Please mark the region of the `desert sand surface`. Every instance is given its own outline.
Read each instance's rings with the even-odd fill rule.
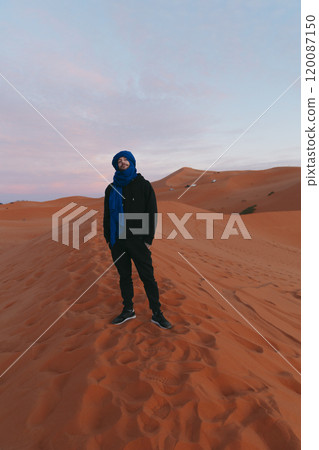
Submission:
[[[18,201],[0,206],[0,279],[1,285],[0,314],[0,392],[1,404],[0,427],[0,449],[19,449],[158,450],[265,449],[300,449],[300,167],[279,167],[259,171],[208,172],[178,200],[186,184],[191,184],[203,172],[189,168],[183,168],[163,179],[152,183],[157,195],[158,209],[163,215],[162,239],[155,238],[151,247],[155,277],[159,287],[162,310],[174,328],[165,330],[150,322],[151,314],[143,286],[133,263],[134,303],[137,318],[116,326],[109,323],[122,309],[118,273],[103,235],[103,198],[67,197],[45,202]],[[51,239],[51,215],[71,202],[97,210],[98,228],[96,236],[76,249]],[[241,233],[220,239],[231,214],[255,204],[255,212],[241,217],[252,239],[244,239]],[[166,217],[172,211],[180,218],[187,212],[193,213],[185,225],[193,239],[184,239],[178,231],[176,239],[168,239],[175,225]],[[214,239],[206,239],[206,222],[196,219],[197,212],[223,212],[223,219],[214,221]],[[81,228],[81,237],[91,229]]]

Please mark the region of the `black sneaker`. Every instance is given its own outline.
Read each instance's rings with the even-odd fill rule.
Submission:
[[[111,323],[114,324],[120,324],[128,320],[136,318],[135,312],[134,309],[131,309],[131,310],[124,307],[122,312],[120,315],[113,319]]]
[[[162,328],[168,329],[172,328],[172,326],[170,322],[166,319],[161,311],[160,311],[153,313],[151,321],[152,322],[156,324]]]

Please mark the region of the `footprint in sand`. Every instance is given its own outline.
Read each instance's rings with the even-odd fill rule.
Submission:
[[[122,415],[121,407],[118,406],[118,402],[112,402],[113,395],[106,386],[93,384],[88,386],[83,395],[79,412],[76,418],[76,424],[81,433],[89,433],[99,431],[104,431],[113,427],[121,419]]]
[[[258,353],[263,353],[263,347],[260,346],[244,338],[233,333],[231,333],[234,338],[247,349]]]
[[[292,390],[298,394],[301,394],[301,386],[300,382],[297,381],[291,373],[285,371],[278,373],[278,379],[282,385],[286,387],[291,390]]]
[[[27,426],[35,426],[43,424],[45,421],[54,411],[61,399],[61,392],[69,377],[69,373],[64,373],[66,374],[55,375],[49,386],[44,390],[42,390],[34,400],[33,408],[27,420]]]
[[[81,347],[74,350],[69,353],[67,358],[63,350],[53,355],[48,359],[40,366],[39,371],[47,371],[60,374],[62,373],[69,372],[82,363],[85,358],[89,357],[92,353],[92,349],[89,347]]]

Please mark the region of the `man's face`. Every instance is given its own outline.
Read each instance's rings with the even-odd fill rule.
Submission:
[[[125,170],[130,166],[130,162],[124,157],[120,157],[118,160],[118,166],[119,170]]]

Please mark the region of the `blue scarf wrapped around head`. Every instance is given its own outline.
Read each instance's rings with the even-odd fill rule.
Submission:
[[[136,162],[133,154],[129,151],[124,150],[119,152],[113,157],[112,164],[116,171],[113,178],[113,185],[115,189],[112,188],[110,194],[109,199],[110,221],[110,243],[111,249],[119,236],[119,227],[124,227],[124,219],[123,215],[119,217],[119,213],[123,213],[123,207],[122,203],[123,199],[121,195],[122,193],[122,187],[130,183],[137,175],[136,167]],[[120,157],[124,157],[130,162],[130,166],[125,170],[119,170],[117,162]]]

